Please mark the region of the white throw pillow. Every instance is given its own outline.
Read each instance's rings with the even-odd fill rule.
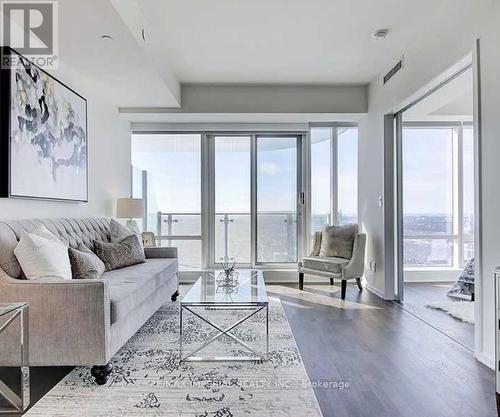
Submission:
[[[28,280],[47,279],[62,279],[67,280],[72,279],[70,259],[69,261],[68,247],[65,245],[45,227],[42,226],[30,233],[22,232],[20,240],[14,251],[16,257],[25,275]]]

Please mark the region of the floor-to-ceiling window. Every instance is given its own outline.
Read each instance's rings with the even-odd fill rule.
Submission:
[[[310,137],[311,149],[310,153],[311,159],[311,232],[321,231],[322,227],[326,224],[332,224],[332,197],[333,193],[332,186],[332,169],[331,165],[332,157],[332,128],[317,127],[311,129]]]
[[[409,268],[460,268],[474,256],[473,231],[474,188],[473,137],[472,126],[459,123],[413,123],[404,123],[402,148],[403,164],[403,188],[404,192],[403,207],[404,267]]]
[[[311,147],[310,151],[311,159],[310,163],[311,167],[310,181],[311,187],[311,219],[310,228],[312,233],[320,231],[325,224],[338,224],[357,223],[357,207],[358,195],[357,191],[358,177],[357,128],[353,126],[335,126],[333,127],[312,127],[310,135]]]
[[[306,131],[292,134],[278,133],[132,133],[133,195],[145,198],[147,215],[143,222],[143,230],[155,232],[158,245],[178,246],[180,269],[193,270],[213,267],[222,261],[234,262],[241,267],[294,268],[302,253],[302,245],[307,246],[303,233],[310,223],[312,231],[320,230],[326,224],[343,224],[357,221],[357,130],[354,126],[312,127],[309,142]],[[312,200],[306,201],[304,197],[309,187]],[[304,161],[303,154],[310,155],[310,161]],[[310,173],[303,169],[304,164],[311,167]],[[312,213],[308,219],[303,216],[306,212]]]
[[[337,129],[337,190],[338,194],[337,203],[337,224],[357,223],[358,219],[357,212],[358,214],[358,194],[357,190],[358,178],[358,133],[356,127],[341,127]]]
[[[403,184],[404,194],[403,205],[404,263],[405,267],[452,267],[456,262],[454,248],[459,236],[455,233],[454,198],[454,150],[455,132],[453,128],[434,126],[428,127],[424,125],[411,127],[407,125],[403,130]]]
[[[137,134],[132,135],[131,149],[133,170],[133,182],[141,181],[141,187],[133,186],[137,190],[141,190],[143,198],[145,197],[147,210],[146,225],[147,230],[155,233],[159,245],[168,246],[177,246],[179,253],[180,269],[200,269],[202,257],[201,206],[201,134]],[[137,173],[140,169],[144,174],[139,176]]]

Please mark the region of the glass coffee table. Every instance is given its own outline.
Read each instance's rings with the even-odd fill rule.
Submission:
[[[269,304],[262,272],[251,270],[239,270],[238,275],[238,285],[233,287],[227,287],[220,284],[219,279],[220,271],[208,271],[203,273],[180,303],[180,361],[260,361],[267,360],[269,349]],[[265,354],[257,352],[241,339],[230,332],[261,311],[265,311]],[[187,312],[208,325],[215,330],[201,346],[189,352],[184,352],[183,336],[185,331],[183,320],[183,316]],[[205,355],[197,355],[202,350],[222,337],[226,336],[244,348],[250,355],[227,356],[215,354]],[[238,316],[237,320],[223,326],[217,324],[210,318],[210,314],[220,314],[221,310],[226,311],[236,310],[245,313],[242,317]]]
[[[0,395],[12,406],[8,408],[0,408],[0,414],[11,413],[23,413],[29,405],[30,401],[29,357],[29,307],[28,303],[0,303],[0,336],[15,322],[16,318],[20,317],[20,322],[19,331],[20,335],[19,340],[20,354],[21,388],[19,396],[0,379]],[[0,342],[0,351],[3,348]]]

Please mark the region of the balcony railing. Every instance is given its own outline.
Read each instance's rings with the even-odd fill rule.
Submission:
[[[269,212],[258,212],[257,219],[258,228],[257,257],[258,262],[297,262],[297,240],[296,213],[289,211]],[[251,214],[247,212],[215,212],[215,262],[236,260],[240,263],[250,263],[251,245]],[[176,241],[201,241],[201,213],[175,212],[160,212],[156,213],[156,226],[157,244],[162,245],[172,245]]]

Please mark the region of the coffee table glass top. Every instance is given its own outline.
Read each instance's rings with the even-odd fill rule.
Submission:
[[[29,304],[25,303],[0,303],[0,316],[2,316],[9,313],[19,309],[27,306]]]
[[[224,304],[241,304],[260,305],[267,304],[268,300],[262,272],[253,270],[238,270],[238,285],[233,288],[228,288],[218,285],[217,281],[220,271],[210,271],[202,272],[200,277],[181,301],[181,304],[188,305],[198,304],[199,305]]]

